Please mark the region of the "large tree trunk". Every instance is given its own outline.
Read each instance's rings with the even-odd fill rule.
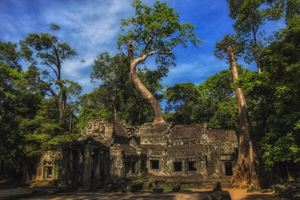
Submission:
[[[146,60],[148,56],[148,54],[145,54],[140,57],[136,58],[134,58],[133,53],[133,49],[132,44],[129,44],[128,47],[128,56],[130,60],[130,71],[129,73],[132,80],[136,88],[140,93],[143,97],[143,98],[147,100],[151,106],[152,110],[154,115],[153,124],[165,123],[165,121],[162,114],[159,103],[152,93],[146,88],[139,78],[136,71],[137,65],[142,62]]]
[[[60,126],[64,126],[65,125],[65,121],[66,105],[66,95],[64,91],[63,91],[64,89],[62,85],[61,87],[61,91],[59,95],[58,100],[59,116],[59,124]]]
[[[59,53],[56,46],[53,46],[54,54],[55,52],[56,62],[56,67],[55,72],[57,80],[56,80],[59,87],[58,101],[59,117],[59,125],[62,127],[66,126],[65,125],[65,119],[66,109],[67,105],[66,104],[67,98],[65,89],[64,85],[61,81],[61,70],[62,66],[61,64],[61,60],[59,56]]]
[[[255,62],[257,66],[258,73],[261,73],[262,71],[260,57],[260,53],[258,51],[259,45],[258,47],[257,36],[257,30],[253,29],[252,32],[253,37],[253,41],[254,45],[252,51],[254,58]]]
[[[257,189],[260,189],[260,186],[258,176],[258,162],[255,149],[252,142],[251,133],[251,127],[250,122],[248,118],[248,114],[247,109],[246,100],[242,90],[236,86],[235,89],[239,112],[240,125],[239,136],[239,148],[237,164],[235,168],[231,183],[235,187],[249,187],[250,185]],[[232,75],[234,84],[239,79],[238,69],[232,47],[229,46],[227,50],[229,58]]]

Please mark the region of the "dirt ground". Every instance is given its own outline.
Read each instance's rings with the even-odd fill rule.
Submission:
[[[269,192],[265,193],[259,192],[254,192],[248,193],[246,189],[237,189],[233,188],[235,189],[230,189],[228,190],[230,194],[232,200],[284,200],[284,198],[283,198],[275,197],[277,196],[273,193]]]
[[[207,192],[203,191],[193,191],[195,192],[177,193],[166,193],[162,194],[146,193],[102,193],[98,192],[92,193],[90,192],[86,193],[82,193],[64,194],[55,196],[39,197],[33,199],[48,200],[80,200],[85,199],[94,200],[98,199],[109,200],[109,199],[114,200],[128,199],[145,200],[143,199],[150,200],[158,199],[173,200],[208,200],[209,196]],[[228,191],[230,194],[232,200],[285,200],[282,198],[278,198],[272,193],[263,193],[259,192],[249,193],[244,189],[229,189]]]
[[[162,194],[144,193],[75,193],[77,194],[61,195],[62,196],[48,197],[32,198],[30,199],[41,200],[93,200],[99,200],[97,199],[106,200],[125,200],[129,199],[140,200],[154,200],[158,199],[169,200],[203,200],[207,199],[207,196],[203,194],[199,193],[166,193]]]
[[[198,190],[196,189],[189,192],[173,193],[165,193],[161,194],[149,193],[130,193],[112,192],[108,193],[100,192],[78,192],[57,194],[46,196],[42,196],[23,198],[14,198],[19,199],[54,200],[96,200],[100,199],[107,200],[125,200],[129,199],[144,200],[160,199],[171,200],[208,200],[211,192],[207,190]],[[244,189],[224,189],[226,193],[228,191],[232,200],[287,200],[287,199],[276,197],[276,195],[272,193],[267,193],[257,192],[249,193]],[[31,193],[33,189],[25,188],[17,188],[13,189],[0,190],[0,199],[10,199],[9,196],[13,194],[15,195],[20,194],[19,197]]]

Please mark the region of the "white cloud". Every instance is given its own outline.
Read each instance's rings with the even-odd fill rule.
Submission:
[[[67,41],[79,51],[78,59],[66,62],[63,71],[66,76],[78,82],[86,87],[93,86],[89,80],[89,75],[90,67],[98,53],[106,51],[112,53],[116,53],[116,39],[120,29],[120,19],[128,16],[131,10],[131,0],[104,0],[92,1],[86,0],[88,1],[71,1],[64,7],[61,3],[48,6],[49,2],[44,2],[43,6],[45,9],[43,12],[42,17],[48,24],[55,23],[61,26],[61,33],[60,35],[62,39]],[[81,58],[85,60],[85,63],[80,62]]]

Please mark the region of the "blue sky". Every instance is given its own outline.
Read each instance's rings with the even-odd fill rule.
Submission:
[[[34,33],[49,32],[49,23],[55,23],[61,26],[61,30],[55,33],[63,40],[68,42],[78,53],[77,57],[63,64],[63,75],[67,78],[77,81],[83,88],[86,93],[100,83],[91,83],[89,73],[90,75],[91,65],[98,54],[106,51],[112,54],[118,53],[116,42],[117,36],[120,30],[120,20],[133,14],[133,10],[131,6],[131,0],[0,0],[0,40],[6,40],[17,42],[23,38],[29,33]],[[197,84],[201,82],[210,76],[228,67],[225,61],[221,61],[215,58],[213,52],[215,45],[218,40],[222,39],[225,34],[233,32],[232,25],[233,22],[228,15],[228,6],[226,0],[164,0],[179,13],[182,22],[188,22],[195,25],[197,34],[203,42],[198,48],[191,46],[185,49],[181,47],[176,47],[175,52],[177,66],[170,69],[168,76],[162,81],[166,85],[173,85],[177,83],[190,82]],[[271,31],[282,27],[282,23],[278,22],[266,28]],[[155,1],[146,0],[142,2],[150,4]],[[155,67],[151,62],[147,65],[152,68]],[[79,61],[85,59],[85,64]]]

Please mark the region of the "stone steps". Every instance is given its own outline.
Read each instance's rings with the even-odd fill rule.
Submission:
[[[224,188],[231,188],[231,183],[230,185],[231,177],[232,176],[225,176],[227,177],[222,177],[221,180],[220,184],[221,182],[221,187]]]
[[[230,179],[231,181],[231,176],[229,176],[218,178],[203,178],[195,176],[188,176],[176,177],[156,176],[147,176],[142,178],[143,180],[143,182],[150,182],[154,183],[156,180],[158,183],[169,184],[179,183],[188,184],[193,184],[198,187],[200,188],[207,189],[212,189],[216,187],[217,182],[221,183],[221,187],[224,188],[231,188]],[[139,180],[139,178],[136,179]]]

